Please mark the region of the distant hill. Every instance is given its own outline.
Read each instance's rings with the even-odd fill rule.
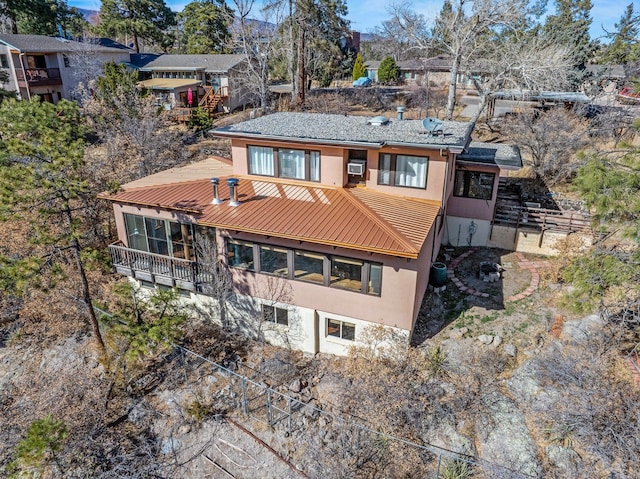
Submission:
[[[98,18],[99,12],[95,10],[84,9],[82,8],[78,8],[78,11],[83,15],[84,19],[92,25],[96,25],[98,22]]]

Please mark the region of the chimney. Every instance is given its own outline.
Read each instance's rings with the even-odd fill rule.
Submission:
[[[230,201],[229,205],[232,206],[237,206],[241,203],[238,200],[238,191],[237,193],[239,179],[234,178],[230,178],[226,181],[229,189],[230,195]]]
[[[402,121],[403,119],[403,114],[405,110],[405,107],[403,106],[398,106],[397,109],[397,117],[398,121]]]
[[[222,203],[223,201],[219,196],[219,178],[211,178],[211,183],[213,190],[213,197],[212,204],[217,205]]]

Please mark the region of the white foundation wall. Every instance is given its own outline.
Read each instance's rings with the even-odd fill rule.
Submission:
[[[263,340],[276,346],[288,348],[314,354],[319,352],[346,356],[352,346],[371,346],[361,340],[367,338],[367,328],[381,327],[385,332],[385,338],[408,345],[410,332],[402,329],[361,320],[354,318],[278,302],[262,300],[248,296],[234,294],[229,296],[226,305],[226,326],[254,340]],[[217,300],[207,295],[182,291],[181,298],[193,318],[202,321],[210,321],[221,326],[221,311]],[[347,340],[327,335],[327,322],[328,318],[355,325],[355,341]],[[288,310],[288,326],[262,320],[261,309],[263,304]],[[150,295],[154,288],[142,287],[138,279],[128,278],[134,285]],[[375,343],[377,347],[396,346],[378,338]]]
[[[446,221],[442,244],[446,244],[457,247],[474,246],[486,246],[488,242],[491,226],[490,221],[451,216],[447,216]]]
[[[567,238],[567,233],[548,231],[543,234],[537,230],[494,225],[491,237],[486,246],[494,248],[500,248],[514,251],[552,256],[558,255],[559,251],[556,248],[556,243]],[[591,246],[591,239],[589,235],[574,233],[571,235],[579,238],[579,241],[586,247]]]

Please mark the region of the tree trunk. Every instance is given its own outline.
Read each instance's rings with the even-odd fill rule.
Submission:
[[[134,45],[134,49],[136,53],[140,53],[138,38],[138,36],[136,32],[134,32],[133,35]]]
[[[299,104],[303,105],[305,101],[305,75],[305,52],[304,54],[305,46],[305,39],[304,22],[300,20],[299,25],[299,30],[298,35],[299,39],[298,50],[298,78],[299,90],[298,94]]]
[[[294,33],[293,22],[294,22],[293,11],[293,0],[289,0],[289,36],[288,59],[287,57],[288,64],[287,66],[291,83],[292,84],[291,99],[293,103],[298,95],[298,90],[296,86],[296,77],[294,45],[295,45],[293,37]]]
[[[489,96],[487,92],[479,90],[479,101],[477,109],[470,121],[471,125],[470,131],[473,132],[478,121],[478,120],[485,109],[488,102]]]
[[[81,257],[81,246],[77,238],[74,237],[72,241],[73,251],[79,276],[80,276],[82,291],[82,297],[85,304],[88,309],[90,321],[94,337],[97,343],[100,354],[105,358],[107,358],[107,351],[100,331],[97,317],[94,309],[93,309],[89,286]],[[68,222],[69,227],[73,226],[73,221],[70,204],[66,203],[64,213]]]
[[[454,111],[456,104],[456,93],[457,77],[461,60],[460,55],[456,55],[453,60],[451,67],[448,96],[447,104],[445,114],[445,120],[452,120]]]

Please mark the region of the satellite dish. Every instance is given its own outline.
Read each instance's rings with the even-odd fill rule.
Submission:
[[[430,117],[426,117],[422,123],[424,128],[431,134],[441,133],[443,130],[443,122],[436,118]]]

